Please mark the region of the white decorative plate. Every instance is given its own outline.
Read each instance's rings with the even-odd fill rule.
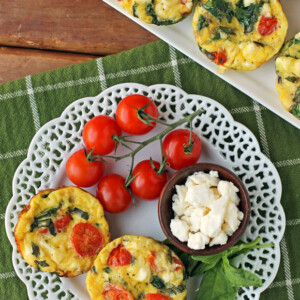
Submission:
[[[245,127],[239,123],[235,122],[227,110],[214,100],[198,95],[189,95],[177,87],[166,85],[155,85],[148,87],[143,85],[131,83],[125,83],[111,87],[97,96],[80,99],[68,106],[60,117],[47,123],[37,132],[30,145],[27,157],[20,165],[16,171],[13,181],[13,196],[8,205],[6,212],[6,231],[13,248],[12,260],[16,272],[20,279],[26,284],[29,298],[34,299],[89,299],[85,286],[85,274],[74,278],[60,278],[55,275],[37,271],[26,264],[17,250],[13,233],[20,212],[34,194],[43,189],[54,188],[63,184],[70,185],[65,173],[65,163],[70,154],[82,146],[81,134],[84,124],[95,115],[102,114],[114,115],[118,100],[130,94],[137,93],[149,96],[156,102],[162,118],[169,122],[182,118],[186,113],[191,113],[200,107],[206,111],[194,120],[194,130],[203,140],[203,150],[200,161],[211,162],[222,165],[234,171],[242,180],[248,189],[252,205],[251,219],[243,238],[246,242],[252,240],[258,236],[262,237],[264,242],[274,242],[274,248],[258,249],[241,258],[237,263],[259,275],[263,281],[263,286],[259,288],[244,288],[237,299],[258,299],[261,292],[268,287],[276,275],[280,261],[280,252],[279,243],[283,235],[285,227],[285,215],[280,203],[281,193],[281,183],[278,173],[272,164],[261,152],[257,141],[253,134]],[[117,215],[106,214],[111,228],[112,238],[125,234],[138,234],[152,237],[161,240],[165,238],[159,224],[157,213],[157,201],[138,201],[137,204],[124,213]],[[151,157],[156,160],[160,160],[159,142],[146,148],[136,156],[136,161]],[[116,164],[108,160],[108,172],[119,172],[123,177],[127,174],[130,161],[121,161]],[[188,299],[194,300],[200,278],[188,281]],[[161,130],[160,126],[144,137],[147,138]],[[90,187],[88,191],[95,193],[95,187]],[[122,154],[122,150],[119,146],[118,154]]]
[[[285,110],[281,104],[275,85],[276,78],[275,67],[275,59],[273,58],[255,71],[245,72],[240,72],[231,70],[227,70],[224,74],[217,73],[217,66],[203,55],[200,51],[194,39],[192,25],[193,12],[185,19],[177,24],[165,26],[157,26],[152,24],[148,24],[133,16],[123,9],[120,1],[116,0],[102,0],[123,14],[161,39],[165,41],[198,63],[235,87],[243,92],[296,127],[300,129],[300,120]],[[287,39],[292,38],[296,33],[300,31],[300,0],[283,0],[281,3],[289,24]]]

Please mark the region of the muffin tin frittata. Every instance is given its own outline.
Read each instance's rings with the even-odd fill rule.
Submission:
[[[194,35],[201,51],[211,60],[220,66],[219,71],[223,71],[227,68],[244,71],[254,70],[271,58],[279,51],[284,42],[287,31],[288,24],[279,0],[200,0],[199,4],[197,5],[193,19],[193,27]]]

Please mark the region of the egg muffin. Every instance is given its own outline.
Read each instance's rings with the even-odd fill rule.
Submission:
[[[186,280],[185,269],[182,263],[176,254],[168,247],[162,243],[158,242],[151,238],[133,235],[126,235],[114,240],[101,250],[92,268],[87,275],[86,282],[88,291],[92,300],[99,299],[149,299],[160,299],[164,300],[171,299],[175,300],[186,299]]]
[[[19,251],[28,264],[42,271],[49,272],[55,272],[60,276],[73,277],[88,271],[91,267],[100,250],[109,242],[110,238],[109,227],[104,215],[102,206],[97,198],[77,187],[63,187],[55,190],[52,189],[41,191],[31,199],[29,204],[24,208],[20,214],[19,219],[14,231],[16,243]]]
[[[199,46],[200,51],[219,66],[218,71],[223,72],[228,68],[243,71],[248,71],[256,69],[272,57],[279,51],[283,44],[286,36],[288,25],[287,20],[284,14],[279,0],[200,0],[199,4],[197,5],[193,19],[193,30],[196,41]]]
[[[295,35],[296,36],[285,44],[275,62],[275,66],[277,75],[276,87],[280,97],[280,99],[285,109],[287,110],[295,116],[300,119],[300,32]]]
[[[121,3],[124,9],[125,9],[132,15],[142,20],[147,23],[158,25],[170,25],[178,22],[185,18],[192,10],[195,0],[122,0]]]

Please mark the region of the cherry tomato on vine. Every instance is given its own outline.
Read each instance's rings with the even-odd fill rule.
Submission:
[[[277,30],[277,24],[278,22],[276,18],[274,17],[270,17],[262,16],[259,22],[258,28],[258,32],[263,36],[266,36],[271,34]]]
[[[76,185],[83,187],[89,187],[97,183],[100,179],[104,173],[105,165],[103,161],[89,161],[89,155],[86,156],[84,149],[82,149],[69,156],[71,157],[67,160],[66,167],[66,172],[69,179]]]
[[[71,235],[71,241],[76,251],[79,255],[83,257],[96,255],[102,247],[104,241],[102,233],[101,233],[97,227],[89,223],[78,223],[73,227]]]
[[[175,129],[168,134],[164,139],[162,144],[164,157],[166,157],[166,162],[172,169],[179,170],[188,166],[196,163],[201,155],[202,147],[201,142],[198,136],[194,132],[192,135],[192,144],[190,148],[189,146],[190,134],[190,130],[184,129]]]
[[[105,155],[111,152],[115,149],[115,142],[112,138],[113,135],[121,136],[121,130],[116,121],[112,117],[104,115],[100,115],[93,118],[85,124],[82,135],[84,143],[89,150],[94,149],[93,152],[94,155]]]
[[[145,124],[144,122],[139,119],[138,110],[148,104],[149,105],[144,108],[144,112],[150,115],[155,119],[159,118],[158,117],[158,110],[154,102],[149,98],[143,95],[134,94],[126,97],[120,101],[117,107],[116,114],[116,120],[120,128],[125,132],[129,134],[136,135],[141,135],[149,132],[153,129],[156,124],[155,122],[151,122],[152,125]]]
[[[136,176],[130,185],[131,191],[138,197],[144,200],[153,200],[159,197],[160,193],[164,186],[167,181],[167,172],[158,175],[156,171],[152,168],[150,160],[143,160],[136,165],[132,172],[132,178]],[[156,161],[153,161],[154,166],[158,171],[160,167],[160,163]]]
[[[102,205],[105,211],[112,213],[118,213],[122,212],[126,210],[131,206],[132,202],[131,196],[129,190],[125,186],[125,179],[121,176],[117,174],[109,174],[100,180],[97,186],[96,195],[98,199]]]

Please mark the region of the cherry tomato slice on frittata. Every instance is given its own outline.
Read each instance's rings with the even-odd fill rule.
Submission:
[[[91,224],[87,223],[77,223],[73,228],[71,235],[71,241],[76,251],[79,255],[83,257],[96,255],[102,247],[104,241],[102,233],[101,233],[97,227]]]
[[[107,264],[110,266],[123,266],[128,265],[130,264],[132,260],[132,256],[130,252],[121,244],[111,251]]]
[[[277,30],[277,26],[278,20],[274,17],[270,17],[262,16],[259,23],[258,27],[258,31],[262,36],[266,36],[271,34]]]
[[[71,220],[70,214],[67,214],[65,215],[59,219],[54,222],[54,225],[57,231],[57,232],[61,232],[67,227]]]
[[[212,61],[218,65],[224,65],[227,60],[227,56],[225,50],[220,50],[222,51],[213,52],[210,54],[214,55],[214,60]]]
[[[104,299],[107,300],[134,300],[134,299],[130,293],[124,288],[114,287],[116,286],[109,285],[105,290],[103,293]]]

